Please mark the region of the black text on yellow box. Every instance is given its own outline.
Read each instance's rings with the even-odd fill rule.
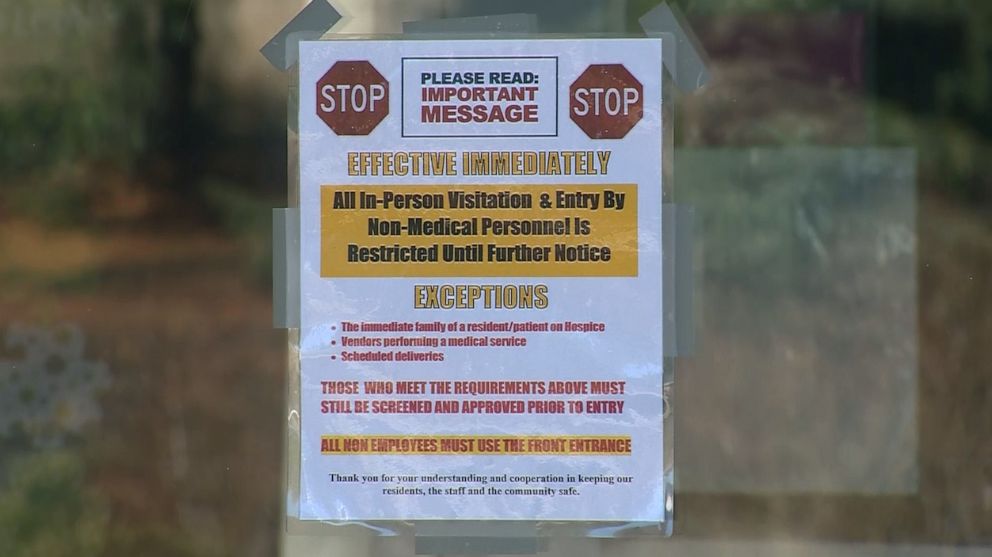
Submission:
[[[410,186],[356,185],[340,186],[326,185],[321,188],[321,276],[327,278],[405,277],[632,277],[638,274],[638,255],[637,186],[633,184],[552,185],[444,185]],[[336,195],[353,192],[349,199],[358,200],[364,193],[381,197],[385,191],[407,194],[441,194],[446,201],[448,193],[454,190],[470,193],[481,191],[493,193],[530,194],[534,206],[525,209],[451,208],[446,202],[442,208],[419,209],[373,208],[335,208]],[[490,219],[497,221],[568,221],[568,233],[559,235],[501,235],[483,234],[481,225],[475,235],[445,235],[370,234],[370,219],[378,219],[378,223],[397,222],[406,227],[411,217],[433,222],[443,218],[459,221]],[[349,244],[365,247],[390,246],[429,248],[437,246],[437,261],[413,262],[376,262],[349,260]],[[595,210],[584,208],[540,208],[540,195],[547,192],[553,203],[559,194],[600,194],[600,206]],[[489,259],[490,245],[510,248],[524,243],[531,250],[540,249],[546,260],[522,261],[497,261]],[[459,248],[482,244],[482,261],[444,261],[444,244]],[[609,261],[577,261],[558,258],[559,254],[597,247],[601,256],[604,247],[609,249]],[[602,196],[608,191],[624,195],[623,209],[602,207]],[[588,221],[589,234],[579,234],[576,229],[578,220]]]

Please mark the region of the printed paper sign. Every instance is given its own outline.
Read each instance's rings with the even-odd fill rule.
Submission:
[[[300,44],[301,362],[301,455],[299,517],[306,520],[532,520],[661,522],[666,514],[663,456],[661,210],[662,196],[661,41],[650,39],[496,41],[337,41]]]

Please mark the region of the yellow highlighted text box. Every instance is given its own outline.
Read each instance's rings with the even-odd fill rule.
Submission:
[[[442,435],[438,436],[422,435],[411,436],[391,435],[326,435],[321,437],[321,455],[361,455],[384,454],[417,455],[472,455],[487,454],[502,455],[629,456],[633,450],[630,436],[620,435],[504,436],[494,435]]]
[[[582,277],[637,276],[638,264],[637,186],[633,184],[612,184],[574,185],[531,185],[323,186],[321,192],[321,277]],[[530,194],[533,204],[529,209],[452,209],[447,195],[454,189],[471,194],[477,190],[492,193]],[[398,245],[405,248],[434,249],[437,261],[403,262],[380,262],[349,260],[349,245],[374,248]],[[398,209],[393,207],[360,208],[362,196],[375,195],[381,200],[385,191],[401,194],[441,195],[444,202],[441,208]],[[496,221],[554,221],[556,233],[549,235],[503,235],[485,234],[483,222],[486,218]],[[409,235],[410,219],[423,219],[432,223],[444,218],[462,223],[475,221],[475,232],[468,235]],[[541,193],[548,193],[553,204],[560,192],[565,195],[596,194],[599,198],[599,209],[580,208],[540,208]],[[558,256],[582,250],[582,246],[610,249],[609,261],[579,261],[562,259]],[[499,261],[492,258],[492,245],[511,248],[524,243],[535,260],[524,260],[515,253],[513,261]],[[445,254],[467,246],[479,246],[478,251],[461,253],[471,255],[478,254],[480,260],[445,261]],[[623,210],[603,207],[606,191],[624,195]],[[589,234],[579,234],[579,220],[588,222]],[[390,233],[389,222],[406,228],[395,234]],[[378,219],[379,226],[372,226],[378,233],[370,234],[370,219]]]

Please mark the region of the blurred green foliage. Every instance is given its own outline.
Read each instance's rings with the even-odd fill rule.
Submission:
[[[39,0],[29,3],[0,2],[0,177],[5,181],[0,193],[0,206],[50,226],[73,226],[87,223],[100,177],[86,168],[112,166],[126,174],[140,177],[141,184],[186,191],[194,190],[199,178],[189,170],[201,133],[192,100],[195,51],[198,39],[195,0],[156,0],[142,3],[129,0]]]
[[[718,17],[753,16],[864,14],[865,22],[864,95],[847,102],[865,104],[873,132],[867,140],[876,145],[913,147],[918,151],[922,188],[958,201],[992,209],[992,33],[992,2],[969,0],[673,0],[691,21]],[[755,118],[752,126],[741,125],[750,115],[742,114],[730,124],[762,139],[728,137],[730,145],[815,145],[823,141],[810,126],[820,118],[830,118],[829,109],[816,114],[798,113],[789,121],[792,106],[803,104],[795,98],[771,98],[767,102],[782,105],[776,114],[774,133],[759,133],[761,127],[771,124],[766,118]],[[655,0],[632,0],[630,26],[638,29],[636,19],[659,3]],[[783,20],[777,19],[768,25],[781,25]],[[722,96],[739,94],[735,90]]]
[[[85,182],[78,180],[68,168],[43,179],[30,179],[12,186],[8,192],[7,203],[16,213],[53,228],[62,228],[86,224],[88,215],[89,198]]]
[[[188,139],[189,134],[174,134],[192,119],[192,61],[197,42],[195,0],[156,0],[144,3],[127,0],[39,0],[29,3],[0,4],[0,18],[11,28],[0,34],[0,142],[0,168],[9,173],[20,173],[88,160],[110,161],[130,169],[142,156],[156,150],[169,150],[176,143]]]
[[[148,46],[148,14],[141,4],[124,0],[86,0],[77,4],[60,0],[43,0],[4,8],[10,25],[26,25],[0,36],[0,46],[5,52],[0,63],[2,101],[0,110],[0,167],[14,173],[49,167],[61,163],[90,159],[107,159],[123,165],[130,164],[147,146],[147,129],[143,124],[147,112],[155,101],[156,63]]]
[[[94,557],[123,556],[162,557],[211,557],[221,554],[217,550],[196,542],[177,529],[164,524],[153,527],[130,527],[123,521],[111,522],[108,502],[87,482],[85,465],[80,453],[71,448],[20,453],[0,459],[0,555],[7,557]]]
[[[6,463],[0,498],[0,554],[9,557],[95,557],[104,555],[108,540],[107,534],[108,510],[101,500],[86,487],[83,462],[76,453],[69,451],[51,451],[18,456]]]

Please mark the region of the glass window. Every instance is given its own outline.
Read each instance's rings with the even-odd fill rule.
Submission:
[[[753,554],[874,555],[988,554],[992,538],[992,365],[986,351],[992,327],[992,2],[925,0],[682,0],[670,2],[692,39],[678,48],[698,53],[706,68],[697,88],[672,75],[673,202],[693,208],[691,350],[677,359],[672,406],[675,410],[675,536],[668,540],[549,539],[541,548],[551,555]],[[273,328],[272,208],[295,204],[290,98],[294,70],[275,69],[258,51],[306,2],[162,0],[0,2],[0,556],[412,555],[412,538],[310,537],[285,531],[286,409],[291,331]],[[645,34],[639,20],[657,0],[333,0],[344,17],[333,33],[402,33],[404,22],[506,14],[532,14],[537,32],[586,36]]]

